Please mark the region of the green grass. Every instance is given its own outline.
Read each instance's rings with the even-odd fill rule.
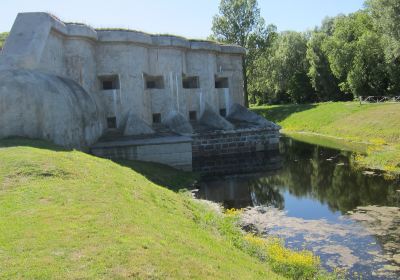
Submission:
[[[361,156],[357,157],[359,163],[366,167],[384,170],[395,173],[400,173],[400,104],[364,104],[360,106],[358,102],[338,102],[334,103],[326,103],[303,105],[282,105],[254,107],[252,110],[279,124],[283,127],[283,132],[306,140],[311,136],[305,136],[304,132],[309,134],[314,133],[311,137],[310,142],[322,144],[329,142],[328,146],[332,146],[341,147],[358,152],[366,149],[366,156]],[[368,149],[364,144],[369,144]],[[315,135],[319,133],[322,137]]]
[[[250,251],[249,243],[229,215],[221,215],[211,210],[205,205],[194,200],[185,192],[177,191],[191,185],[197,178],[196,174],[180,172],[162,165],[129,161],[114,162],[75,151],[66,150],[43,141],[19,139],[0,140],[0,279],[215,279],[284,279],[284,276],[301,279],[316,277],[323,278],[318,266],[318,262],[303,260],[301,256],[284,263],[277,262],[273,252],[269,253],[268,260],[253,254],[254,245]],[[171,190],[161,186],[168,186]]]
[[[0,50],[3,46],[5,41],[8,36],[9,33],[7,32],[3,32],[5,33],[0,33]]]

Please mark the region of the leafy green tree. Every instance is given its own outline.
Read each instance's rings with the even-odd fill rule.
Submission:
[[[306,58],[307,42],[307,36],[303,33],[289,31],[279,34],[271,45],[270,52],[266,52],[257,62],[260,89],[263,88],[268,94],[268,101],[274,103],[294,102],[297,103],[314,102],[316,96],[307,74],[309,66]]]
[[[341,92],[338,86],[339,81],[333,74],[330,68],[328,58],[322,47],[323,43],[328,37],[328,30],[325,32],[317,31],[313,32],[311,37],[307,44],[307,59],[310,66],[308,71],[308,75],[310,79],[312,86],[316,92],[317,97],[318,101],[335,101],[342,100],[346,99],[345,95]]]
[[[383,48],[378,34],[374,28],[371,16],[364,11],[360,11],[346,16],[341,16],[335,19],[332,36],[329,36],[322,45],[322,49],[327,55],[331,70],[338,81],[340,90],[345,93],[352,93],[354,97],[372,95],[383,95],[387,89],[388,85],[387,68],[385,61]]]
[[[321,32],[327,35],[327,36],[331,36],[333,33],[334,27],[335,17],[325,17],[322,22],[321,25],[322,26],[318,28],[317,27],[315,31],[317,32]],[[339,15],[336,17],[340,17],[344,15]]]
[[[214,16],[212,26],[212,33],[211,38],[222,42],[236,44],[246,48],[248,52],[247,56],[243,58],[243,71],[244,83],[245,103],[248,107],[248,67],[251,66],[260,49],[264,46],[267,35],[267,31],[264,20],[260,15],[260,10],[258,6],[257,0],[221,0],[219,6],[219,14]]]
[[[256,104],[261,104],[266,103],[266,93],[267,91],[265,85],[266,79],[265,81],[266,76],[264,70],[265,63],[264,58],[269,56],[272,51],[272,46],[278,35],[276,26],[270,24],[267,28],[267,32],[266,37],[261,39],[262,44],[261,44],[256,48],[251,48],[252,51],[249,51],[248,56],[248,60],[249,64],[247,68],[248,86],[248,91],[251,98],[251,103]]]
[[[399,94],[400,90],[400,14],[400,1],[396,0],[367,0],[366,2],[367,10],[371,15],[374,21],[374,24],[382,36],[382,40],[385,52],[386,61],[391,80],[389,88],[389,93]]]
[[[321,26],[316,28],[311,34],[307,44],[307,59],[310,66],[308,71],[308,75],[310,79],[312,86],[316,92],[318,102],[319,101],[332,101],[347,100],[353,97],[350,94],[346,95],[340,91],[338,84],[339,82],[332,72],[330,64],[328,59],[327,54],[323,48],[323,45],[328,38],[333,35],[334,29],[335,17],[326,17],[322,22]],[[342,18],[342,15],[337,16]]]
[[[366,5],[372,16],[374,20],[374,23],[383,34],[387,43],[386,48],[387,53],[390,58],[394,60],[399,59],[400,55],[400,1],[396,0],[367,0]]]
[[[400,23],[400,0],[366,0],[366,8],[349,15],[339,15],[332,18],[328,17],[324,19],[320,27],[309,33],[286,32],[278,33],[276,27],[272,25],[266,27],[259,10],[256,0],[221,0],[219,14],[214,17],[212,31],[212,38],[223,42],[239,44],[247,49],[247,55],[243,62],[244,85],[246,101],[250,95],[252,103],[283,103],[290,102],[301,103],[317,101],[332,101],[347,100],[360,96],[396,94],[400,93]]]
[[[384,57],[383,49],[381,43],[380,36],[375,32],[367,31],[361,36],[357,42],[355,55],[353,59],[353,65],[351,70],[348,75],[348,82],[350,89],[355,96],[378,95],[376,96],[386,95],[389,84],[389,78]]]

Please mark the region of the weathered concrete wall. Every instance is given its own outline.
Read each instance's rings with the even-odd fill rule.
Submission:
[[[91,148],[91,153],[97,156],[113,159],[122,159],[137,160],[162,163],[183,170],[188,171],[192,171],[192,148],[191,144],[192,140],[190,138],[181,136],[179,137],[163,137],[148,139],[140,139],[125,141],[102,142],[95,145]]]
[[[246,50],[236,46],[221,45],[210,42],[188,40],[180,37],[165,35],[152,35],[136,31],[96,30],[86,25],[64,23],[50,15],[45,13],[23,13],[18,15],[0,58],[0,69],[14,68],[36,69],[45,73],[54,74],[74,80],[95,98],[99,99],[108,117],[116,117],[118,127],[123,129],[122,125],[130,113],[134,113],[149,124],[153,123],[153,113],[161,113],[161,119],[171,110],[176,110],[189,120],[189,111],[195,111],[200,118],[202,104],[209,103],[216,112],[227,108],[225,92],[229,94],[230,104],[236,103],[243,104],[242,56]],[[102,89],[100,77],[118,76],[119,91],[115,94]],[[146,89],[144,74],[163,77],[164,87],[160,89]],[[199,77],[199,88],[189,89],[183,88],[182,75]],[[215,76],[223,76],[229,78],[229,87],[224,90],[215,88]]]
[[[192,149],[194,158],[201,157],[210,157],[222,155],[243,154],[271,150],[277,150],[279,147],[279,130],[262,128],[250,128],[248,129],[242,129],[227,131],[217,131],[206,133],[197,134],[193,136],[193,140]]]
[[[0,139],[9,136],[18,136],[50,140],[59,145],[84,149],[96,142],[103,132],[105,125],[103,112],[94,98],[75,82],[69,79],[63,78],[57,76],[30,70],[18,69],[20,70],[0,70]]]

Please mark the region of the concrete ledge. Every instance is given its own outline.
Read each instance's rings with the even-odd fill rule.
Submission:
[[[92,28],[86,25],[80,24],[66,24],[68,32],[68,36],[79,37],[84,37],[89,38],[93,40],[97,40],[98,39],[97,32]]]
[[[140,161],[155,162],[165,164],[181,170],[191,171],[192,167],[192,139],[188,137],[174,136],[170,136],[166,137],[149,138],[139,139],[133,139],[98,143],[91,147],[91,153],[97,156],[106,158],[115,159],[142,160]]]
[[[221,46],[218,44],[205,41],[190,41],[190,48],[196,50],[204,50],[217,52],[221,52]]]
[[[239,54],[242,55],[246,53],[245,49],[236,45],[226,45],[213,42],[187,39],[179,36],[167,35],[155,35],[133,30],[108,30],[96,30],[98,37],[98,41],[103,42],[123,42],[135,44],[143,44],[151,46],[184,48],[185,49],[202,50],[223,53]]]
[[[209,136],[216,135],[214,136],[223,135],[227,135],[225,136],[234,135],[240,133],[248,133],[259,132],[263,131],[264,132],[268,132],[272,134],[280,135],[279,131],[281,130],[277,129],[268,128],[253,126],[255,127],[245,128],[237,128],[233,130],[213,130],[204,132],[196,133],[193,134],[194,137],[199,136]]]
[[[99,42],[121,42],[136,43],[141,44],[152,45],[153,43],[150,35],[143,32],[137,31],[128,31],[118,30],[97,30],[98,38]]]
[[[92,149],[101,148],[107,148],[120,147],[129,146],[152,145],[166,144],[175,143],[184,143],[189,142],[190,144],[193,140],[189,137],[181,136],[167,136],[163,137],[148,137],[144,138],[132,139],[127,138],[126,140],[123,139],[115,141],[100,142],[92,146]]]
[[[35,12],[31,13],[21,13],[17,15],[19,19],[26,23],[32,22],[36,23],[46,23],[50,25],[52,29],[68,37],[80,37],[100,42],[123,42],[135,44],[162,47],[172,47],[197,50],[204,50],[222,53],[245,54],[246,50],[240,46],[232,45],[225,45],[210,41],[192,40],[184,38],[179,36],[150,34],[144,32],[132,30],[95,29],[85,24],[77,23],[65,23],[50,14],[42,12]],[[41,30],[45,33],[48,30]],[[25,24],[20,25],[25,27]]]
[[[188,40],[187,39],[175,36],[159,35],[151,35],[152,41],[154,45],[161,46],[171,46],[185,48],[190,48],[190,44]]]

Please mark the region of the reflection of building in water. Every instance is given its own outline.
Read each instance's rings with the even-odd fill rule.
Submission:
[[[272,186],[265,185],[262,178],[255,178],[253,174],[252,177],[244,176],[240,177],[234,176],[221,178],[207,182],[207,181],[201,183],[201,187],[197,195],[200,198],[214,201],[215,202],[221,203],[227,208],[234,208],[238,209],[250,206],[256,206],[260,205],[267,206],[272,206],[279,209],[284,209],[284,198],[279,189]]]
[[[252,199],[251,192],[249,187],[246,181],[241,181],[236,178],[231,178],[227,177],[222,179],[216,180],[209,182],[202,182],[199,192],[197,195],[200,198],[211,200],[215,202],[222,203],[224,207],[229,209],[232,208],[240,209],[251,205]]]
[[[210,159],[199,162],[194,161],[195,170],[203,172],[207,175],[226,175],[252,171],[262,173],[248,176],[246,180],[241,177],[236,179],[237,183],[249,192],[248,197],[252,192],[253,198],[246,199],[250,205],[273,205],[279,208],[283,206],[279,197],[287,193],[295,197],[313,200],[327,206],[330,212],[339,211],[344,214],[361,206],[372,205],[400,207],[398,185],[395,181],[387,180],[382,176],[367,176],[358,170],[352,167],[352,157],[351,153],[324,148],[283,138],[281,142],[281,148],[286,152],[281,155],[275,153],[251,155],[247,157]],[[223,188],[226,184],[221,180],[218,184],[214,184],[216,188]],[[277,171],[268,173],[262,171]],[[218,201],[223,202],[219,196]],[[224,190],[219,190],[220,195]],[[231,178],[225,180],[236,180]],[[278,189],[282,195],[274,195],[279,194]]]
[[[200,189],[197,195],[198,198],[210,200],[216,202],[221,203],[227,208],[243,208],[249,206],[266,205],[275,207],[281,209],[284,207],[284,198],[277,187],[268,185],[265,180],[265,176],[274,176],[282,167],[282,158],[278,153],[273,156],[268,156],[264,153],[262,154],[248,154],[246,158],[242,157],[232,162],[227,159],[217,159],[209,165],[203,166],[203,170],[209,170],[208,172],[202,173],[207,175],[208,180],[206,179],[200,183]],[[238,170],[245,172],[253,171],[259,173],[253,173],[246,175],[239,175],[216,177],[209,177],[210,174],[239,174]],[[205,161],[206,165],[209,162]],[[223,164],[226,160],[226,165]]]
[[[263,152],[249,153],[212,157],[197,157],[193,158],[193,170],[208,176],[217,176],[235,174],[252,173],[274,171],[281,169],[283,165],[283,159],[279,151],[272,151],[268,152]]]

